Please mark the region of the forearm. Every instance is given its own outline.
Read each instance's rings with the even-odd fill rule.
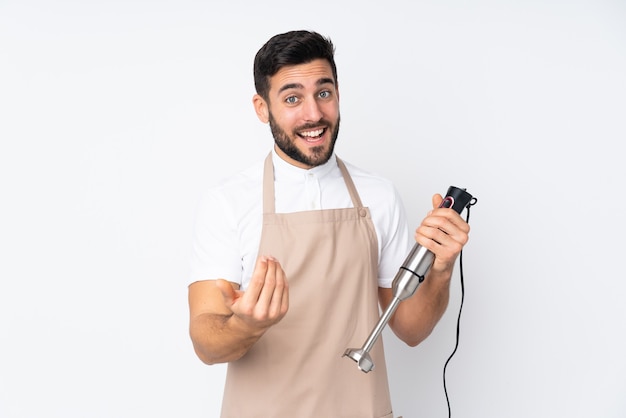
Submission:
[[[192,319],[190,323],[190,334],[194,349],[199,358],[206,364],[224,363],[236,360],[242,357],[256,342],[263,334],[265,330],[252,330],[244,324],[233,315],[225,315],[208,313],[204,313]]]
[[[397,336],[409,346],[416,346],[429,336],[445,312],[449,301],[449,292],[451,272],[446,272],[438,273],[431,271],[427,275],[425,280],[418,288],[414,295],[400,303],[389,322],[390,327]]]

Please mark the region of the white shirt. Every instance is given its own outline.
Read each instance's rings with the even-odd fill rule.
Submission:
[[[197,211],[191,260],[191,282],[221,278],[240,284],[242,291],[246,288],[256,262],[262,227],[262,184],[264,160],[246,170],[223,180],[216,186],[209,189],[202,197]],[[344,161],[364,206],[369,208],[378,241],[378,287],[391,287],[393,279],[414,243],[408,228],[404,206],[393,184],[386,179],[358,168]],[[272,150],[275,180],[275,203],[276,213],[290,213],[299,211],[343,208],[354,207],[334,154],[326,164],[310,169],[302,169],[285,162]]]

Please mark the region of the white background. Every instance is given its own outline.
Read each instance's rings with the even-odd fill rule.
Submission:
[[[315,29],[336,43],[343,124],[336,152],[344,159],[393,179],[401,193],[414,228],[428,210],[432,193],[444,193],[449,185],[466,188],[479,200],[471,213],[472,237],[464,253],[466,293],[459,349],[446,371],[450,401],[454,417],[626,417],[626,285],[623,264],[626,235],[624,145],[626,137],[626,4],[618,0],[540,1],[413,1],[357,2],[229,1],[72,1],[0,0],[0,417],[217,417],[225,366],[204,366],[194,355],[187,333],[186,279],[194,213],[201,191],[218,179],[264,157],[272,143],[268,127],[258,122],[252,108],[252,55],[271,35],[293,29]],[[406,417],[447,417],[442,367],[454,347],[461,279],[456,271],[449,310],[431,337],[416,349],[406,348],[385,333],[395,413]]]

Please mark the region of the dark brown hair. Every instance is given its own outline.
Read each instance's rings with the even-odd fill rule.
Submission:
[[[337,83],[337,71],[334,56],[335,49],[330,39],[312,31],[299,30],[276,35],[269,39],[256,54],[254,61],[254,80],[256,91],[263,99],[268,100],[269,87],[269,79],[283,67],[288,66],[308,63],[316,59],[324,59],[328,61],[331,67],[335,83]]]

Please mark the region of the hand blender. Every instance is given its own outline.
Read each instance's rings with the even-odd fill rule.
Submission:
[[[369,353],[382,331],[397,308],[400,302],[412,296],[423,281],[434,260],[434,253],[416,243],[408,255],[395,277],[392,284],[393,294],[393,300],[383,314],[365,342],[360,349],[350,348],[346,349],[343,356],[348,357],[357,362],[359,369],[366,373],[374,369],[374,364]],[[463,189],[450,186],[444,199],[439,207],[451,208],[460,214],[472,201],[473,197]]]

